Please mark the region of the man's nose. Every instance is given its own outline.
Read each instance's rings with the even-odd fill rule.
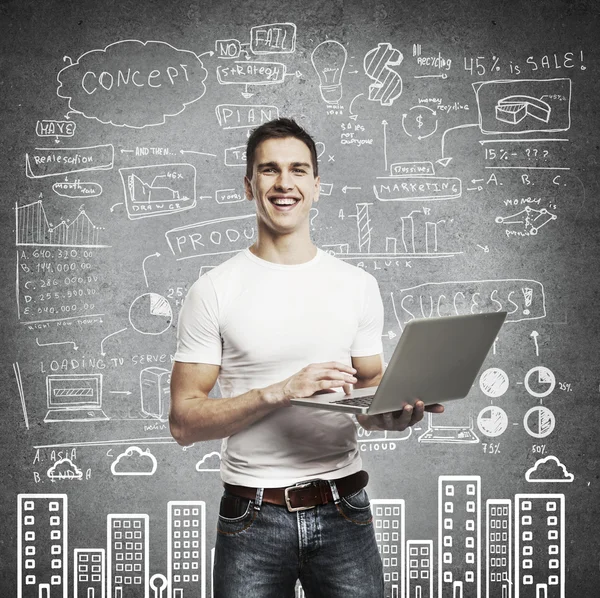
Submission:
[[[283,190],[288,190],[292,189],[294,185],[292,176],[289,172],[282,170],[277,178],[276,183],[276,187]]]

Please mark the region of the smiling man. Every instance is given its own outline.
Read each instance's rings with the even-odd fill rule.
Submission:
[[[377,385],[383,373],[382,345],[383,307],[376,279],[372,275],[317,248],[310,239],[310,209],[320,198],[316,146],[310,135],[293,120],[282,118],[259,126],[247,140],[246,198],[256,204],[258,235],[255,244],[201,276],[191,287],[179,317],[177,350],[171,378],[170,430],[181,445],[222,437],[221,474],[224,486],[218,518],[213,577],[215,598],[293,598],[296,579],[300,579],[307,597],[383,597],[383,574],[366,489],[368,476],[363,469],[357,442],[357,423],[368,429],[403,430],[423,419],[424,405],[419,401],[399,412],[356,418],[344,413],[292,406],[289,400],[335,389]],[[218,380],[222,398],[212,399],[207,396]],[[442,412],[443,406],[427,406],[431,411]]]

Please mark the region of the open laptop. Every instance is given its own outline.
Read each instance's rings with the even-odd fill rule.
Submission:
[[[292,404],[302,406],[354,413],[376,414],[400,410],[407,404],[413,404],[418,398],[426,404],[441,403],[466,397],[507,315],[505,311],[499,312],[417,319],[407,322],[389,363],[378,386],[355,389],[347,396],[343,391],[319,394],[304,398],[292,399]]]
[[[47,402],[48,410],[44,422],[65,422],[78,421],[82,422],[105,421],[109,419],[102,409],[102,374],[67,374],[65,375],[48,375],[46,380],[47,390]]]

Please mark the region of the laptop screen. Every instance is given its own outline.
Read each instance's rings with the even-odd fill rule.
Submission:
[[[74,374],[69,375],[47,375],[47,400],[48,408],[93,408],[101,406],[101,374],[88,374],[84,375]]]

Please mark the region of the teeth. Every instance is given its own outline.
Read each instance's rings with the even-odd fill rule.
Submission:
[[[296,200],[292,199],[276,199],[272,201],[277,205],[291,205],[296,203]]]

